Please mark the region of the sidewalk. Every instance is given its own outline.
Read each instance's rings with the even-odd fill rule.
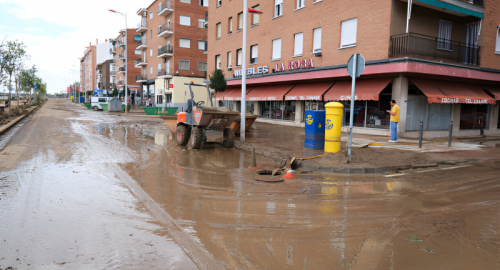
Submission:
[[[385,173],[402,169],[435,166],[442,164],[452,164],[465,162],[471,159],[500,158],[496,147],[500,147],[500,138],[487,137],[452,141],[452,146],[448,148],[448,142],[441,140],[424,140],[422,148],[418,148],[418,140],[412,139],[399,139],[397,143],[388,143],[389,137],[353,134],[352,158],[351,163],[347,163],[347,154],[348,134],[343,133],[341,139],[341,152],[329,154],[322,157],[303,161],[302,170],[320,171],[342,173]],[[323,150],[315,150],[304,148],[304,129],[297,127],[255,123],[247,134],[245,143],[241,144],[237,138],[236,147],[248,151],[255,147],[257,155],[270,159],[278,163],[285,158],[289,159],[293,157],[302,158],[315,156],[323,154]]]

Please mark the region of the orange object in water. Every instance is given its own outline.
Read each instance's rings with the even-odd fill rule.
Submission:
[[[292,179],[294,178],[292,174],[292,172],[293,171],[289,170],[287,172],[283,177],[283,178]]]
[[[179,112],[177,115],[177,123],[182,123],[186,122],[186,112]]]

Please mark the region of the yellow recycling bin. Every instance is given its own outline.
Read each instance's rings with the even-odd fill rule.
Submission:
[[[340,151],[341,139],[341,129],[343,113],[343,107],[344,107],[341,103],[335,102],[330,102],[325,105],[326,111],[325,136],[325,146],[324,151],[327,153],[336,153]]]

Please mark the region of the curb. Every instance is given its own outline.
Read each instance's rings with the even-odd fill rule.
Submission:
[[[16,118],[7,124],[0,128],[0,134],[1,134],[17,123],[21,120],[23,119],[34,111],[40,108],[43,104],[41,105],[39,105],[34,108],[31,109],[25,114]]]
[[[404,170],[408,169],[412,167],[412,165],[389,166],[381,167],[376,167],[354,168],[340,168],[332,167],[312,166],[302,165],[303,170],[316,171],[343,174],[383,174],[399,170]]]

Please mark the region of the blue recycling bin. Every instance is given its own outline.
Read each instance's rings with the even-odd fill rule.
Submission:
[[[323,150],[325,141],[325,126],[326,110],[305,110],[305,140],[304,147],[317,150]]]
[[[80,103],[85,103],[85,97],[80,97]]]

